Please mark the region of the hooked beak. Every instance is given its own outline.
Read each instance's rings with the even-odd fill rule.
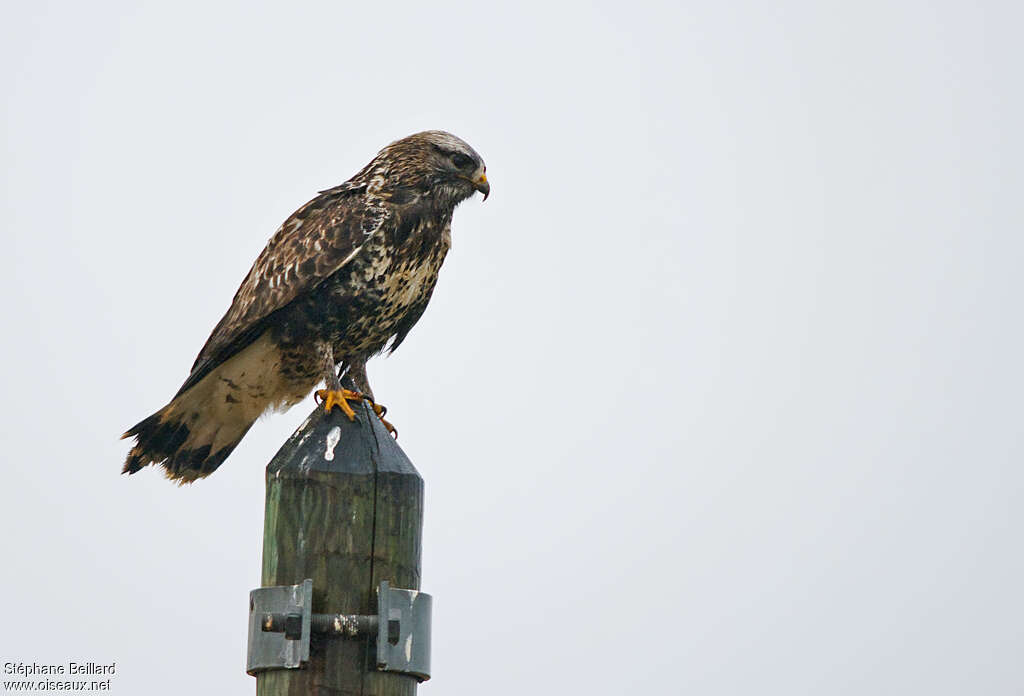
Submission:
[[[474,189],[484,194],[483,200],[486,201],[490,191],[490,187],[486,177],[485,173],[481,173],[479,177],[472,182]]]

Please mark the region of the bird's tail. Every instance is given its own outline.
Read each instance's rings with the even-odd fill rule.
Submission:
[[[122,473],[133,474],[149,464],[161,465],[167,478],[182,484],[206,477],[217,469],[243,438],[258,416],[243,413],[241,409],[219,409],[210,400],[201,384],[177,396],[166,406],[129,429],[121,438],[136,437],[136,442],[128,454]]]

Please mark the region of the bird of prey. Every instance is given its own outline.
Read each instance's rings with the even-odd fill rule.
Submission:
[[[450,228],[454,207],[478,191],[487,199],[490,189],[483,160],[466,142],[444,131],[425,131],[391,143],[347,182],[322,192],[291,215],[274,234],[240,286],[229,309],[211,333],[180,390],[168,404],[124,433],[136,439],[122,471],[131,474],[150,464],[162,465],[168,478],[184,484],[207,476],[219,467],[260,415],[269,410],[284,410],[304,399],[322,379],[326,386],[317,393],[327,411],[337,405],[351,421],[355,417],[349,401],[367,400],[382,420],[384,409],[375,402],[366,374],[366,361],[376,354],[397,349],[424,312],[450,244]],[[342,377],[355,390],[342,388]]]

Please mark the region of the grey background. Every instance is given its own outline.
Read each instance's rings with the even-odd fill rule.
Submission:
[[[427,128],[448,129],[469,141],[486,158],[493,195],[456,211],[453,247],[429,311],[395,357],[370,363],[371,380],[428,485],[423,588],[435,595],[434,677],[422,694],[626,693],[707,694],[1014,694],[1024,692],[1021,527],[1022,260],[1021,13],[1016,4],[978,3],[419,4],[97,3],[5,3],[0,25],[2,119],[3,454],[0,661],[117,661],[116,694],[253,693],[254,681],[243,673],[247,592],[259,584],[264,464],[312,408],[312,401],[258,423],[215,477],[180,490],[149,469],[131,479],[117,475],[127,448],[117,435],[170,399],[257,253],[283,219],[318,190],[342,182],[390,140]]]

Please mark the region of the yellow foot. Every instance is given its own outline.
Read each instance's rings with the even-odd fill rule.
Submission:
[[[361,393],[346,389],[336,390],[323,389],[315,392],[315,396],[324,404],[325,411],[329,413],[334,406],[339,406],[350,421],[356,421],[355,413],[352,408],[348,403],[349,400],[353,400],[358,401],[364,398]]]
[[[397,430],[391,423],[384,418],[387,411],[387,407],[376,403],[367,397],[364,397],[389,433],[397,440],[398,435]]]

